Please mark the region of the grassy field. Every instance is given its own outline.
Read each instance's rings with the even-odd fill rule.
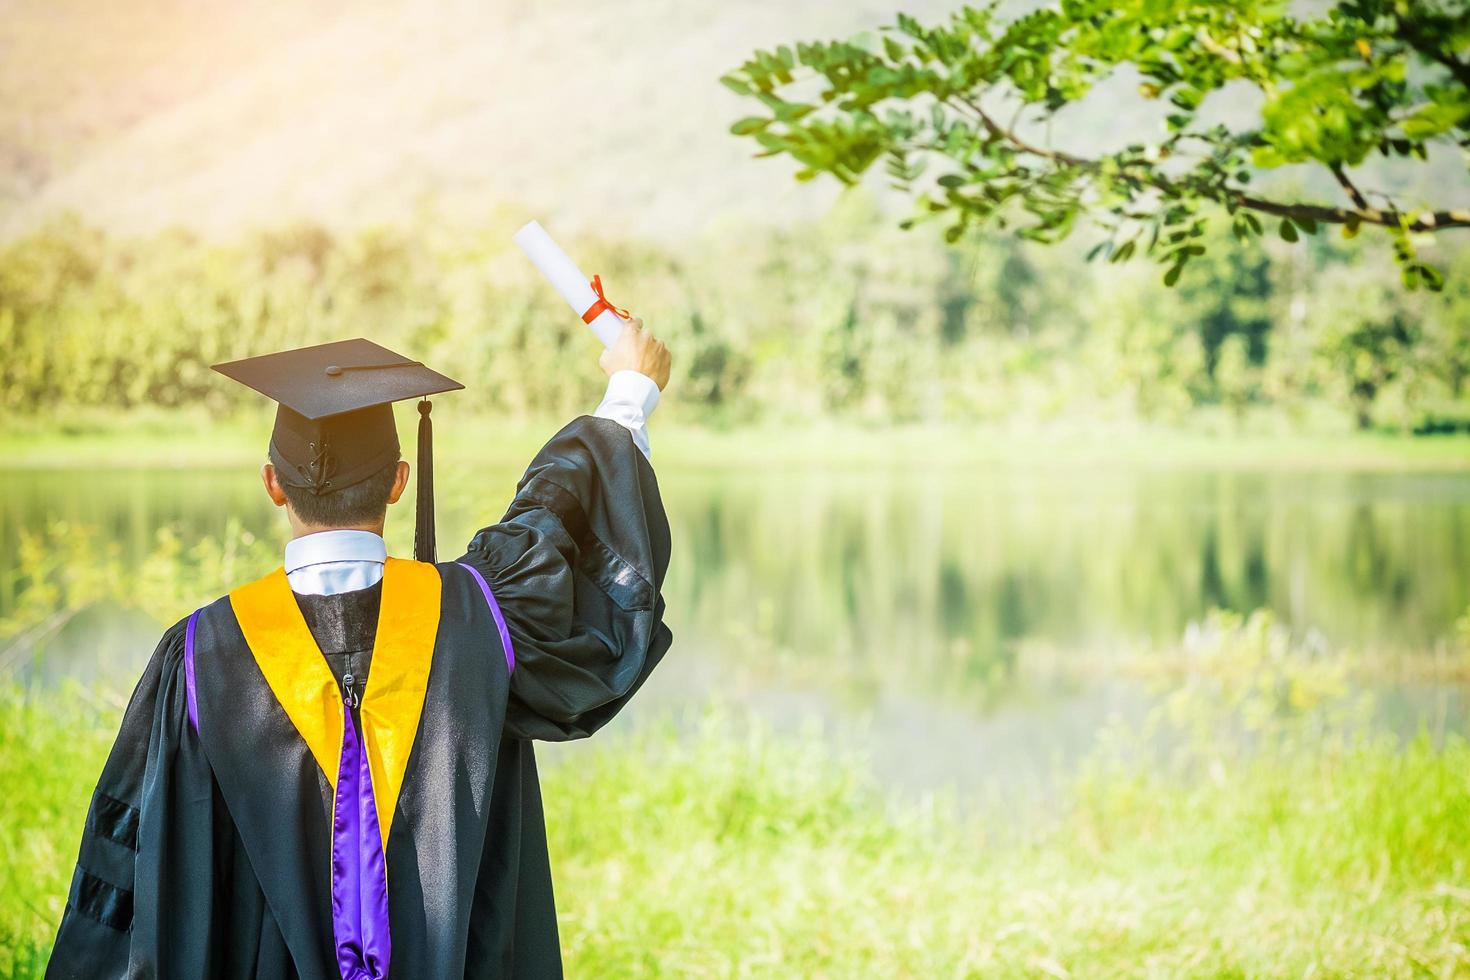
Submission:
[[[713,709],[691,726],[647,724],[630,738],[562,749],[543,774],[565,956],[570,976],[958,977],[963,976],[1461,976],[1470,971],[1470,748],[1463,741],[1295,740],[1268,754],[1213,759],[1193,775],[1146,773],[1101,750],[1059,809],[963,816],[941,799],[899,805],[869,780],[865,766],[819,736],[779,736]],[[12,684],[0,694],[0,976],[38,976],[63,903],[86,801],[117,719],[117,704],[82,691],[27,695]]]
[[[1040,817],[1016,836],[946,816],[942,809],[891,809],[861,775],[819,743],[796,744],[710,732],[680,750],[651,737],[632,751],[594,753],[581,776],[557,769],[548,783],[566,952],[571,975],[632,976],[1384,976],[1451,975],[1470,969],[1470,890],[1465,889],[1470,821],[1467,747],[1458,742],[1440,751],[1418,742],[1403,754],[1372,744],[1309,761],[1261,761],[1192,785],[1115,772],[1096,772],[1079,784],[1072,808],[1056,819]]]

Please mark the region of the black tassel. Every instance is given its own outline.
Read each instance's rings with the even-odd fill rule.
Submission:
[[[418,469],[415,542],[414,551],[416,560],[431,563],[436,561],[435,514],[433,491],[433,473],[432,423],[430,419],[431,403],[425,398],[417,405],[420,416],[417,441]]]

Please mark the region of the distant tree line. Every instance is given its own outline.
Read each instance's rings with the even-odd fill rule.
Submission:
[[[643,241],[583,240],[575,251],[609,283],[612,299],[633,307],[666,335],[677,356],[668,413],[698,422],[792,421],[827,415],[861,421],[1213,420],[1228,425],[1372,426],[1417,432],[1470,428],[1470,250],[1443,250],[1436,259],[1447,274],[1443,292],[1405,292],[1380,243],[1323,237],[1294,248],[1216,236],[1178,289],[1165,289],[1145,267],[1090,265],[1069,245],[1050,249],[1000,236],[945,245],[930,236],[900,231],[866,198],[854,195],[821,221],[783,229],[752,227],[673,247]],[[124,239],[67,219],[0,248],[0,405],[7,414],[55,414],[75,409],[202,405],[220,413],[244,403],[245,393],[207,370],[216,361],[342,337],[367,336],[453,370],[472,384],[464,399],[487,412],[533,417],[587,410],[601,390],[590,336],[517,252],[507,248],[504,230],[415,225],[342,233],[300,223],[220,244],[177,231]]]

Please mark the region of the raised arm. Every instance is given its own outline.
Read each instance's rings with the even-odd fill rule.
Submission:
[[[626,324],[616,344],[602,352],[599,363],[609,377],[606,395],[593,414],[619,423],[629,430],[635,443],[646,458],[651,459],[651,451],[646,428],[647,419],[657,405],[662,388],[667,384],[671,361],[667,348],[644,326],[641,319],[634,318]]]
[[[582,416],[554,436],[531,462],[503,519],[475,534],[463,559],[478,568],[489,582],[508,624],[515,650],[506,732],[514,737],[560,740],[587,736],[611,719],[641,685],[671,644],[671,634],[664,622],[661,588],[670,553],[669,529],[655,477],[637,428],[624,418]],[[669,352],[635,320],[629,324],[618,344],[604,352],[602,364],[611,378],[631,370],[661,388],[668,378]]]

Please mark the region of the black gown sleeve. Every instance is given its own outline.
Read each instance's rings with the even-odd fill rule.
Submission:
[[[182,623],[168,630],[156,649],[130,699],[119,732],[95,790],[84,824],[80,848],[67,903],[47,972],[47,978],[107,978],[127,976],[135,905],[135,887],[143,795],[153,748],[153,732],[160,713],[162,692],[173,687],[182,663],[184,628]]]
[[[653,470],[624,427],[614,421],[585,416],[568,424],[546,444],[529,466],[502,521],[478,531],[461,561],[473,564],[488,580],[505,617],[514,644],[515,668],[511,678],[505,733],[511,737],[562,740],[586,737],[608,722],[638,689],[669,648],[673,636],[663,621],[662,585],[670,554],[669,529]]]
[[[224,962],[278,963],[283,977],[293,975],[284,957],[284,944],[267,913],[260,889],[242,859],[243,852],[223,807],[200,742],[188,721],[184,667],[185,621],[166,631],[135,689],[86,816],[73,882],[46,974],[48,978],[97,980],[141,976],[223,976]],[[250,950],[237,951],[232,929]]]

